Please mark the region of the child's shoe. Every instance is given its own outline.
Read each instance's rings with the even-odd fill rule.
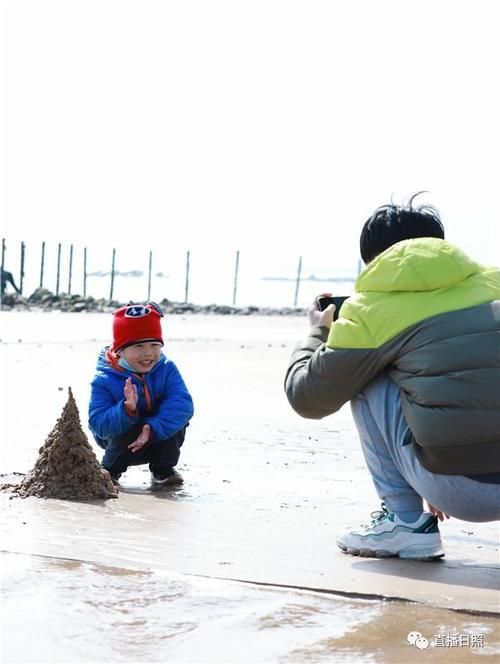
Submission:
[[[162,486],[173,486],[182,484],[184,480],[182,476],[175,468],[171,467],[165,467],[167,468],[158,469],[151,472],[151,476],[152,484],[157,487]]]
[[[437,518],[433,513],[425,512],[414,522],[408,523],[402,520],[395,514],[388,511],[384,503],[382,503],[382,510],[371,514],[373,519],[370,525],[351,530],[344,531],[337,539],[337,545],[347,554],[371,557],[386,557],[395,556],[402,558],[421,560],[433,560],[444,556]]]
[[[114,486],[119,486],[119,480],[121,476],[121,473],[111,473],[109,470],[105,469],[108,473],[109,474],[111,479]]]

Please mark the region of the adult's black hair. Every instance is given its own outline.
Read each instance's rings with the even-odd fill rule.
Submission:
[[[416,196],[423,192],[418,192],[410,197],[405,205],[401,206],[390,204],[379,207],[375,211],[365,223],[360,236],[360,251],[362,259],[366,264],[395,243],[407,239],[422,237],[434,237],[444,239],[444,229],[438,210],[430,205],[422,205],[414,207],[413,202]]]

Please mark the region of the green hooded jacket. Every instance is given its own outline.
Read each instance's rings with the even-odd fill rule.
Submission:
[[[285,381],[285,389],[292,407],[305,418],[321,418],[336,411],[345,403],[358,395],[375,376],[385,370],[400,388],[404,414],[412,434],[416,453],[424,467],[438,474],[474,474],[500,472],[500,271],[496,268],[484,268],[446,241],[434,238],[419,238],[398,242],[374,259],[359,276],[355,285],[355,294],[343,304],[338,320],[328,329],[324,327],[313,328],[307,340],[297,348],[291,358]]]

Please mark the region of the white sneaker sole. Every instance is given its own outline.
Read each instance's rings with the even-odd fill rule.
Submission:
[[[395,536],[391,541],[385,542],[380,546],[376,546],[368,542],[358,547],[344,543],[340,540],[337,540],[337,546],[345,553],[352,555],[364,557],[375,557],[379,558],[390,557],[398,557],[402,559],[409,559],[425,561],[430,560],[435,560],[444,557],[445,554],[442,545],[440,535],[428,534],[421,535],[413,535],[414,541],[417,537],[423,541],[416,541],[409,543],[405,543],[402,536]]]
[[[361,557],[373,557],[377,558],[398,557],[401,559],[409,559],[423,561],[428,561],[437,560],[445,556],[444,550],[435,551],[434,549],[414,549],[406,551],[395,552],[379,549],[380,550],[361,549],[345,548],[339,545],[339,547],[344,553]]]

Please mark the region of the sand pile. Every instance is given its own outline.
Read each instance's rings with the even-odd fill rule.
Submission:
[[[69,396],[61,415],[40,451],[39,457],[33,468],[24,478],[15,491],[22,497],[32,496],[75,500],[116,498],[118,493],[107,472],[100,465],[82,428],[78,409],[70,387]]]

